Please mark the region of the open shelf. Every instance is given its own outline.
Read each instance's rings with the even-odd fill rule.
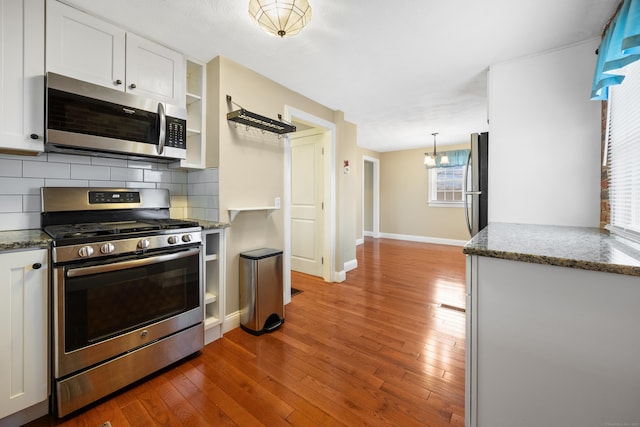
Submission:
[[[217,302],[217,295],[207,292],[205,293],[204,303],[207,304]]]
[[[292,125],[265,117],[255,113],[253,113],[244,109],[240,109],[227,114],[227,118],[228,120],[274,133],[279,134],[284,134],[294,132],[296,131],[296,127]]]
[[[186,104],[189,105],[202,100],[202,96],[192,93],[187,93],[186,96]]]
[[[259,207],[239,208],[228,208],[230,219],[232,222],[238,214],[242,212],[255,211],[265,211],[269,215],[274,211],[280,208],[276,206],[267,206],[263,207]]]
[[[233,104],[241,108],[237,110],[227,113],[227,120],[266,131],[278,134],[283,134],[295,132],[297,127],[288,123],[266,117],[256,113],[251,112],[234,103],[231,96],[227,94],[226,98],[228,103]]]

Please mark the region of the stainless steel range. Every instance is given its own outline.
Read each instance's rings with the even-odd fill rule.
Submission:
[[[203,348],[203,327],[201,229],[196,222],[171,219],[169,213],[169,191],[158,189],[82,188],[44,187],[42,191],[42,228],[53,238],[52,257],[53,394],[55,410],[58,416],[64,416]]]

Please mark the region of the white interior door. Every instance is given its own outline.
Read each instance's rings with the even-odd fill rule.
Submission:
[[[317,134],[291,139],[291,269],[300,272],[316,276],[323,276],[323,254],[324,248],[323,241],[324,237],[323,228],[324,221],[323,198],[324,191],[323,184],[323,134]]]

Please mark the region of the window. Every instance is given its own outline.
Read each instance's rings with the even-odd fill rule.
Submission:
[[[624,68],[626,76],[622,85],[610,86],[609,91],[607,134],[609,178],[609,198],[611,210],[610,221],[610,227],[614,233],[624,234],[636,241],[640,241],[640,166],[640,120],[640,101],[640,60]]]
[[[463,192],[464,170],[465,166],[453,166],[455,167],[435,168],[429,169],[429,194],[428,201],[430,206],[443,207],[463,207]]]

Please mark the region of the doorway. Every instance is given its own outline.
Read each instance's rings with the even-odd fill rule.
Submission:
[[[290,136],[291,146],[291,270],[315,276],[323,277],[324,251],[324,169],[323,158],[326,144],[329,140],[327,130],[313,127],[307,130],[299,131]],[[295,123],[299,128],[301,124]]]
[[[321,191],[318,187],[317,192],[321,192],[322,198],[319,202],[323,213],[317,217],[321,224],[314,224],[313,228],[317,234],[313,243],[314,250],[322,254],[320,262],[321,267],[320,276],[325,281],[330,282],[334,281],[335,274],[336,218],[335,161],[336,127],[333,123],[289,106],[285,106],[284,120],[296,124],[298,131],[288,136],[285,141],[284,179],[285,183],[283,202],[284,214],[284,248],[283,265],[285,304],[291,302],[291,275],[293,256],[292,252],[294,238],[298,239],[301,234],[292,231],[292,210],[295,215],[303,215],[299,205],[292,209],[292,197],[293,163],[294,155],[308,163],[311,158],[318,160],[315,150],[319,147],[325,151],[321,156],[321,165],[313,166],[321,173],[320,178],[314,173],[314,179],[322,183]],[[305,241],[296,246],[298,260],[302,258],[309,258],[309,245]],[[303,224],[301,216],[296,216],[297,226],[308,231],[311,227],[310,223]],[[306,173],[302,167],[297,167],[297,174]],[[305,257],[299,256],[301,248],[305,250]],[[298,183],[296,182],[296,191],[300,191]],[[313,156],[309,155],[312,147],[314,151]],[[307,214],[312,209],[305,209]],[[299,198],[295,201],[300,202]]]
[[[379,202],[380,187],[379,168],[379,159],[367,156],[363,156],[362,179],[363,186],[362,193],[362,237],[370,237],[379,238],[380,233],[379,216],[380,209]]]

